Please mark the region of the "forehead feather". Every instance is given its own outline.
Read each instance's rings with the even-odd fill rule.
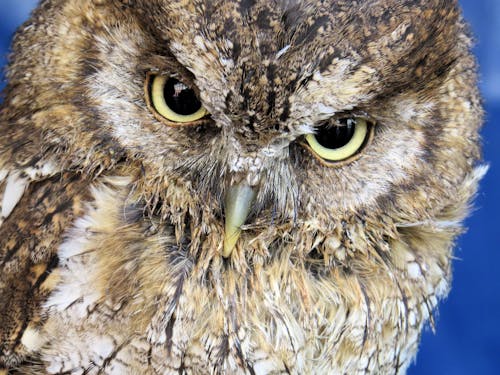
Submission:
[[[328,60],[337,55],[350,53],[352,49],[365,56],[371,55],[375,58],[380,58],[391,49],[391,53],[400,56],[413,52],[424,43],[438,42],[437,48],[445,37],[452,36],[458,17],[456,1],[442,0],[367,0],[354,2],[350,0],[311,1],[285,0],[275,1],[249,0],[216,1],[210,0],[170,1],[154,0],[145,2],[143,7],[149,10],[141,15],[149,18],[152,24],[162,31],[167,39],[174,40],[188,44],[197,35],[212,41],[221,52],[227,49],[226,40],[230,40],[232,57],[236,60],[246,58],[241,49],[250,48],[253,54],[257,53],[264,58],[270,58],[285,46],[302,51],[304,56],[320,47],[327,52],[318,63],[324,70],[328,65]]]
[[[405,88],[433,87],[429,83],[448,71],[458,57],[458,39],[464,36],[456,1],[436,0],[375,0],[355,1],[348,0],[313,1],[286,0],[274,1],[252,0],[214,1],[205,0],[175,1],[154,0],[141,2],[149,11],[142,15],[157,29],[176,58],[209,87],[221,86],[213,89],[226,98],[228,89],[227,80],[237,75],[243,86],[251,71],[260,77],[270,77],[269,70],[273,70],[271,83],[290,94],[295,92],[315,77],[322,78],[313,83],[308,98],[316,101],[314,93],[321,96],[335,84],[341,92],[339,102],[348,102],[353,94],[368,98],[380,94],[400,91]]]

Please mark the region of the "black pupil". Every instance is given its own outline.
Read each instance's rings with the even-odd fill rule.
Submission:
[[[194,91],[175,78],[169,78],[164,87],[164,98],[169,108],[176,113],[182,115],[190,115],[198,111],[201,107],[201,103],[196,96]]]
[[[326,148],[331,149],[336,149],[344,146],[349,143],[353,136],[355,131],[356,122],[352,118],[344,121],[340,121],[341,126],[333,126],[329,125],[318,128],[316,134],[316,138],[319,144]]]

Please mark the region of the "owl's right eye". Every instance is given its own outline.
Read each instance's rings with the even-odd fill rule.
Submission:
[[[198,121],[208,116],[208,111],[203,107],[194,90],[177,79],[163,75],[148,74],[146,81],[146,96],[148,105],[155,115],[159,116],[161,120],[167,120],[168,125],[197,125]]]

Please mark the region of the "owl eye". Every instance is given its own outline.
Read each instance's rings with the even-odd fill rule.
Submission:
[[[148,102],[149,106],[154,110],[154,112],[174,125],[177,124],[187,124],[195,122],[207,116],[208,112],[202,105],[193,89],[189,87],[182,82],[175,78],[162,75],[156,75],[150,74],[147,78],[146,86]]]
[[[328,162],[340,162],[350,160],[353,156],[357,155],[368,142],[371,136],[371,126],[365,119],[358,117],[340,119],[337,124],[333,125],[329,123],[318,128],[315,134],[310,134],[306,135],[307,147],[318,157],[330,165]]]

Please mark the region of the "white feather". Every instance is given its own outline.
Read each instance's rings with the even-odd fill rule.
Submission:
[[[20,200],[29,182],[27,178],[23,178],[17,173],[12,173],[7,178],[7,182],[3,196],[1,207],[1,218],[4,219],[8,217],[14,209],[17,204]]]
[[[42,163],[39,163],[33,167],[26,168],[22,171],[32,180],[38,180],[42,178],[50,176],[56,173],[57,171],[55,163],[51,161],[46,161]]]
[[[407,267],[408,276],[412,279],[417,279],[423,276],[422,275],[420,268],[420,266],[415,262],[411,262],[413,263],[409,263]]]
[[[102,359],[104,359],[110,356],[113,352],[115,348],[112,339],[108,337],[95,337],[91,339],[92,346],[96,354]]]
[[[43,345],[45,341],[38,331],[34,329],[29,327],[25,331],[22,337],[21,342],[29,351],[34,352],[38,351]]]
[[[8,170],[4,169],[0,169],[0,182],[4,180],[7,176],[8,174]]]
[[[279,51],[278,51],[276,55],[276,59],[278,59],[288,51],[290,47],[290,45],[286,45],[286,46]]]

